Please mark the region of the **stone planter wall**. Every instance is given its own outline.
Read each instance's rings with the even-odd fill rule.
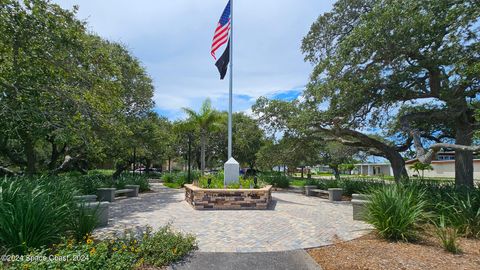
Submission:
[[[189,184],[185,185],[185,200],[197,210],[261,210],[267,209],[272,199],[271,192],[272,187],[270,185],[260,189],[205,189]]]

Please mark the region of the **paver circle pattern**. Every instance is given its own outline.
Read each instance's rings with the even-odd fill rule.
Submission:
[[[175,229],[196,235],[201,252],[251,252],[282,251],[309,248],[332,244],[334,242],[351,240],[369,232],[370,226],[363,222],[352,220],[352,205],[347,202],[333,203],[326,200],[314,197],[307,197],[299,193],[287,192],[273,192],[274,206],[271,210],[236,210],[202,211],[194,210],[184,199],[184,190],[167,189],[160,184],[153,184],[152,188],[155,192],[142,194],[138,197],[118,200],[110,205],[110,218],[108,227],[97,229],[94,233],[97,237],[102,238],[114,234],[122,233],[127,229],[140,230],[148,225],[155,229],[170,222]]]

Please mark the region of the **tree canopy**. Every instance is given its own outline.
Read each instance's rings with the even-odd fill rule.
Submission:
[[[333,10],[320,16],[303,40],[302,49],[306,60],[315,66],[302,100],[289,104],[261,99],[256,103],[256,111],[266,119],[270,117],[269,123],[281,124],[288,129],[309,134],[323,134],[347,145],[365,148],[371,153],[387,158],[392,165],[396,180],[408,177],[403,159],[399,153],[409,149],[414,141],[418,150],[422,146],[420,142],[434,138],[444,141],[451,139],[458,145],[470,146],[473,142],[472,137],[478,125],[473,113],[478,109],[479,75],[479,21],[480,3],[476,1],[458,1],[408,0],[404,1],[384,0],[358,1],[354,0],[343,0],[335,3]],[[456,148],[456,184],[473,185],[473,171],[472,152],[463,148]]]
[[[31,174],[46,170],[56,173],[69,167],[85,167],[90,162],[102,163],[108,158],[122,163],[129,158],[131,147],[136,143],[132,138],[138,130],[134,124],[148,119],[153,120],[151,113],[153,90],[152,81],[139,61],[128,52],[123,45],[105,40],[87,32],[85,22],[76,19],[76,7],[72,11],[63,9],[49,1],[38,1],[28,0],[23,2],[7,0],[1,2],[0,15],[0,120],[0,127],[3,131],[0,135],[0,152],[4,167],[8,166]]]

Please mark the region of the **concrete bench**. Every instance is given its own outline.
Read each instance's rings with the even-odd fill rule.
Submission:
[[[101,188],[97,189],[97,194],[99,201],[106,201],[111,202],[115,201],[115,196],[118,195],[125,194],[125,196],[130,197],[138,197],[139,191],[139,185],[127,185],[126,184],[125,189],[118,190],[114,188]]]
[[[360,220],[364,221],[365,220],[365,216],[367,212],[367,204],[368,204],[370,200],[370,196],[369,195],[361,194],[352,194],[352,198],[353,214],[353,219],[356,220]]]
[[[77,196],[73,196],[73,198],[75,201],[84,202],[95,202],[97,199],[97,195],[81,195]]]
[[[79,203],[82,208],[83,206],[85,210],[93,212],[95,214],[97,221],[97,227],[103,227],[108,225],[109,213],[109,202],[82,202],[80,203]]]
[[[317,189],[316,186],[305,186],[305,194],[308,196],[314,196],[317,194],[323,194],[328,195],[329,199],[329,201],[340,201],[342,200],[343,190],[342,188],[330,188],[327,190]]]

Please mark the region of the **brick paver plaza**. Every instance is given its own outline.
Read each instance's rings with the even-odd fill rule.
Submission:
[[[96,231],[96,235],[101,237],[109,234],[122,232],[129,228],[143,228],[147,225],[157,228],[170,222],[175,229],[197,235],[200,251],[211,252],[245,252],[278,251],[290,250],[328,245],[334,242],[350,240],[361,236],[367,233],[370,227],[366,224],[352,219],[352,205],[346,202],[332,203],[323,199],[290,192],[273,192],[274,206],[271,210],[244,210],[202,211],[194,210],[184,199],[183,191],[165,188],[159,184],[153,184],[154,193],[142,194],[138,197],[118,200],[110,205],[110,217],[109,226]]]

